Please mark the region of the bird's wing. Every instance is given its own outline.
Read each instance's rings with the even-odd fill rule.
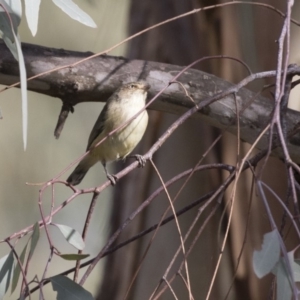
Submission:
[[[93,128],[89,137],[88,143],[86,151],[88,151],[92,144],[95,140],[102,132],[104,128],[105,121],[105,116],[108,109],[108,105],[106,104],[102,110]]]

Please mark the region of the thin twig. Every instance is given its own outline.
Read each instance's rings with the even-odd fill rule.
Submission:
[[[189,294],[189,299],[192,300],[193,300],[191,289],[189,276],[188,265],[186,258],[186,252],[182,235],[181,229],[179,224],[178,219],[176,216],[176,213],[173,202],[163,180],[159,171],[156,166],[152,160],[150,160],[151,163],[156,172],[157,176],[159,177],[160,181],[164,188],[166,194],[169,201],[170,206],[173,214],[175,218],[174,218],[178,232],[180,240],[181,248],[184,258],[184,262],[187,279],[187,282]]]
[[[87,233],[90,223],[92,215],[96,205],[96,200],[98,199],[99,193],[95,192],[91,201],[89,209],[87,214],[85,223],[84,228],[82,233],[82,237],[83,241],[85,241]],[[74,273],[74,281],[77,282],[79,272],[80,268],[80,265],[81,263],[79,259],[76,263],[76,269]],[[78,254],[82,254],[82,250],[80,250],[79,249]]]

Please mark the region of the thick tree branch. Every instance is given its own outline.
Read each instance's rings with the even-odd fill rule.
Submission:
[[[23,48],[28,78],[61,66],[70,65],[69,67],[50,73],[29,81],[28,86],[29,90],[59,98],[63,101],[65,106],[73,106],[78,103],[92,101],[105,101],[114,90],[123,82],[144,79],[151,84],[150,96],[153,96],[163,88],[181,71],[183,67],[154,62],[135,60],[128,60],[122,57],[102,56],[74,65],[80,60],[92,54],[42,47],[23,43]],[[270,120],[274,104],[268,99],[260,96],[242,87],[236,94],[240,110],[240,118],[241,140],[252,143]],[[180,76],[179,80],[196,103],[203,101],[219,92],[224,92],[233,85],[215,76],[193,69],[189,69]],[[236,134],[236,108],[233,96],[229,94],[222,99],[215,102],[205,109],[196,114],[209,124]],[[181,114],[195,105],[185,93],[182,87],[178,84],[172,84],[149,108],[174,114]],[[19,81],[18,64],[0,39],[0,84],[10,85]],[[288,147],[291,156],[295,162],[300,163],[300,136],[297,132],[288,143]],[[286,116],[286,128],[288,132],[296,127],[300,119],[300,113],[288,109]],[[287,72],[292,75],[300,74],[300,68],[294,66]],[[258,148],[262,149],[267,147],[267,136],[258,143]],[[275,71],[265,73],[269,77],[275,76]],[[253,74],[253,79],[257,78]]]

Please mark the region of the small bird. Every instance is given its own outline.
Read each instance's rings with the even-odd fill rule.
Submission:
[[[111,95],[107,101],[96,122],[90,134],[86,151],[90,151],[82,160],[68,178],[67,182],[72,185],[76,185],[80,183],[90,168],[100,160],[105,170],[106,175],[113,185],[116,183],[115,177],[107,172],[106,165],[107,162],[123,159],[130,154],[137,145],[143,136],[148,123],[148,114],[146,110],[137,115],[134,119],[123,128],[117,131],[96,147],[97,142],[98,143],[111,132],[126,122],[141,110],[145,105],[148,91],[150,87],[147,83],[139,81],[128,83],[122,86]]]

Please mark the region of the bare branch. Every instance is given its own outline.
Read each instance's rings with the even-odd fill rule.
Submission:
[[[183,67],[161,63],[138,60],[128,60],[122,57],[102,56],[94,58],[74,67],[71,66],[82,58],[90,56],[91,54],[37,46],[23,43],[23,48],[28,76],[31,77],[49,70],[49,74],[28,81],[28,89],[33,91],[62,99],[64,105],[72,106],[82,102],[92,102],[105,101],[114,91],[123,82],[139,79],[144,79],[151,84],[150,97],[156,95],[162,88],[166,87],[174,76],[182,71]],[[176,114],[182,114],[194,106],[186,92],[192,97],[197,104],[221,92],[223,97],[219,100],[198,112],[194,117],[200,117],[206,122],[218,128],[225,129],[233,134],[237,134],[235,101],[232,95],[232,89],[233,85],[213,75],[194,69],[188,69],[178,79],[186,90],[184,91],[179,84],[173,84],[165,90],[155,102],[150,105],[150,109]],[[236,97],[238,105],[243,112],[240,116],[240,136],[242,140],[252,144],[271,118],[274,104],[268,99],[246,89],[243,86],[256,79],[276,76],[276,71],[270,71],[250,75],[245,82],[237,90]],[[0,39],[0,84],[11,85],[19,81],[18,64]],[[290,156],[296,163],[300,163],[300,137],[297,133],[290,141],[288,148]],[[299,120],[300,113],[288,109],[286,116],[286,128],[288,132],[296,128]],[[291,66],[286,73],[292,76],[300,73],[300,68],[296,66]],[[260,150],[267,147],[268,138],[266,135],[257,145]],[[55,68],[67,64],[71,67],[54,72],[50,71]],[[280,151],[276,154],[283,156]]]

